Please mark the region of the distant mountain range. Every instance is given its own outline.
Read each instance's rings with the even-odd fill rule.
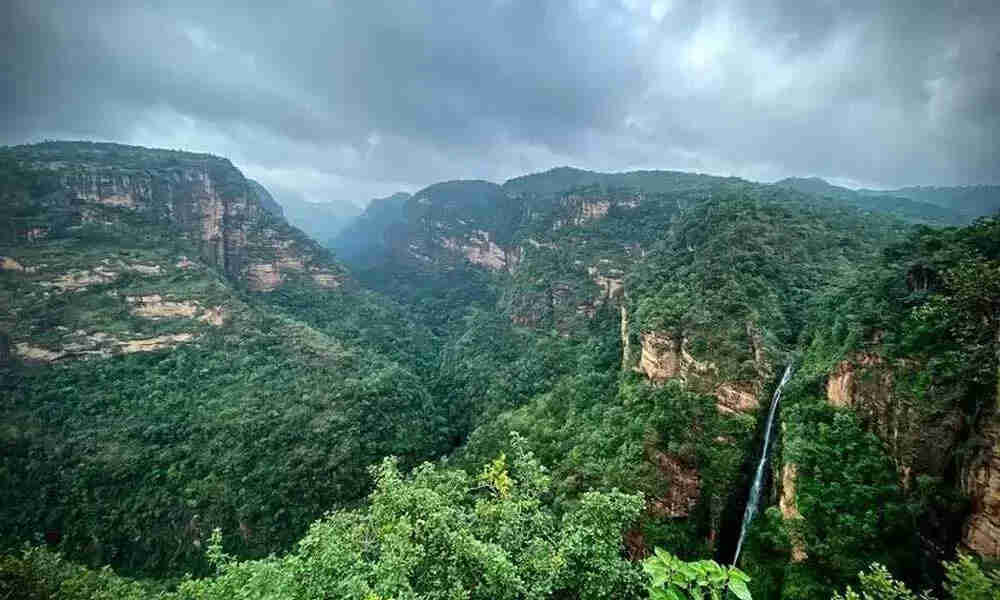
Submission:
[[[895,215],[906,220],[936,224],[954,225],[967,223],[977,217],[992,214],[1000,210],[1000,186],[920,187],[906,187],[894,190],[852,189],[834,185],[818,177],[802,178],[791,177],[779,181],[774,184],[821,197],[835,198],[853,203],[861,208]]]

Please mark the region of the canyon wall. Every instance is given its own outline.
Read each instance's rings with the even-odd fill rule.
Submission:
[[[278,215],[273,200],[260,185],[248,180],[225,159],[191,154],[199,158],[180,161],[175,165],[152,165],[148,168],[126,168],[94,162],[35,161],[26,164],[58,182],[58,189],[39,200],[60,217],[45,223],[32,223],[16,230],[15,239],[30,243],[85,225],[117,225],[167,227],[177,230],[198,246],[202,259],[236,282],[243,283],[252,291],[272,291],[291,276],[299,276],[325,288],[338,287],[346,275],[321,246],[290,226]]]

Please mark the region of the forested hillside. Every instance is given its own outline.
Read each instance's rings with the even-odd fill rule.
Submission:
[[[996,403],[1000,349],[1000,227],[989,217],[963,227],[929,227],[970,222],[966,209],[902,196],[873,199],[787,181],[775,185],[664,170],[605,174],[562,168],[505,182],[451,181],[376,201],[332,243],[337,257],[274,214],[263,189],[218,157],[103,144],[49,143],[0,151],[3,236],[0,297],[9,308],[0,322],[2,389],[2,592],[30,597],[299,598],[673,598],[680,597],[831,598],[851,585],[876,598],[908,598],[905,586],[955,598],[995,598],[1000,588],[1000,489]],[[764,499],[735,570],[731,563],[771,395],[788,364],[795,370],[784,396]]]

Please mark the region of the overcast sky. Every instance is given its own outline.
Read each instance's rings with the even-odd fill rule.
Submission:
[[[560,165],[610,171],[645,168],[690,170],[769,181],[791,175],[818,175],[842,184],[887,187],[915,184],[1000,183],[1000,2],[759,0],[684,2],[679,0],[471,1],[348,0],[329,2],[260,2],[256,9],[209,1],[131,2],[3,0],[0,6],[0,143],[12,144],[56,138],[103,140],[210,152],[226,156],[281,197],[294,194],[313,200],[364,203],[368,198],[458,178],[503,179]]]

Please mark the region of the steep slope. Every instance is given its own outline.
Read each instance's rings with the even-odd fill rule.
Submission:
[[[330,246],[336,253],[339,259],[355,268],[364,268],[381,259],[391,245],[393,230],[405,221],[404,206],[411,194],[401,192],[387,197],[372,199],[364,211],[341,230],[330,242]]]
[[[500,188],[481,182],[454,182],[413,196],[405,225],[394,229],[395,252],[362,280],[415,307],[459,286],[483,309],[501,312],[517,330],[542,337],[553,331],[568,340],[604,340],[621,332],[620,350],[626,379],[609,378],[601,354],[587,354],[579,368],[558,378],[553,388],[479,426],[456,460],[470,467],[499,451],[509,430],[518,430],[557,474],[558,500],[569,503],[588,486],[643,491],[648,499],[642,522],[630,535],[636,553],[655,543],[688,550],[692,558],[726,547],[746,477],[745,468],[756,449],[755,426],[782,364],[797,361],[800,334],[818,319],[811,305],[833,285],[873,266],[882,247],[910,235],[906,222],[954,222],[963,218],[950,209],[888,196],[872,200],[846,189],[842,197],[830,197],[828,187],[800,190],[668,171],[605,175],[564,168],[512,180]],[[805,413],[787,425],[804,432],[794,438],[813,442],[808,448],[787,437],[788,451],[806,457],[777,474],[791,491],[780,502],[787,515],[805,515],[817,529],[803,531],[794,523],[763,515],[744,560],[761,578],[763,586],[805,596],[844,584],[871,560],[892,563],[913,580],[919,572],[905,570],[919,555],[927,566],[949,555],[944,537],[940,551],[924,548],[916,541],[928,533],[910,526],[915,514],[934,509],[936,516],[925,524],[961,521],[960,493],[932,487],[936,508],[919,508],[906,480],[896,478],[891,456],[858,426],[836,420],[843,444],[832,448],[834,419],[829,413]],[[880,534],[866,529],[836,537],[825,550],[814,547],[821,527],[831,527],[832,508],[863,523],[858,507],[882,505],[873,518],[894,523]],[[846,491],[843,496],[795,502],[796,468],[804,469],[800,489],[816,494],[821,452],[841,453],[847,468],[828,483]],[[797,376],[789,411],[798,411],[803,387],[811,375]],[[770,533],[799,541],[778,547],[760,541]],[[434,305],[440,314],[461,315],[463,303]],[[974,486],[989,490],[989,476],[980,468]],[[927,434],[932,424],[915,422],[907,427]],[[794,565],[786,582],[783,568],[791,561]]]
[[[266,188],[257,182],[251,179],[247,179],[247,182],[256,195],[261,207],[277,217],[284,217],[284,209],[274,199]]]
[[[65,159],[13,159],[3,182],[12,226],[3,248],[2,298],[17,310],[7,322],[3,402],[3,522],[18,523],[2,541],[8,548],[38,533],[78,558],[149,574],[205,569],[204,544],[222,577],[189,584],[191,594],[266,585],[329,596],[330,589],[434,589],[443,579],[418,553],[464,557],[473,572],[526,573],[506,588],[525,596],[521,580],[568,591],[585,584],[535,577],[540,573],[576,573],[595,547],[603,554],[586,581],[618,577],[617,596],[638,596],[636,561],[660,545],[688,559],[729,558],[768,399],[784,363],[799,365],[786,393],[768,510],[756,520],[741,559],[758,597],[826,597],[873,560],[886,563],[913,583],[964,534],[966,546],[988,557],[996,524],[993,469],[995,354],[995,226],[915,231],[885,206],[730,178],[662,171],[604,174],[562,168],[506,182],[450,181],[380,202],[341,241],[356,253],[351,277],[314,243],[261,208],[259,192],[220,194],[222,250],[183,209],[203,192],[171,183],[220,158],[114,147],[114,164],[85,166],[112,180],[121,169],[165,192],[128,207],[118,182],[89,201],[63,173]],[[341,507],[285,559],[230,562],[207,532],[221,525],[225,550],[249,557],[288,547],[318,510]],[[405,470],[423,460],[449,454],[437,467],[419,467],[407,481],[390,460],[379,469],[376,494],[364,468],[393,453]],[[521,533],[537,526],[548,533],[529,547],[542,549],[520,564]],[[574,532],[565,545],[550,544],[557,522]],[[972,516],[963,530],[965,492],[972,498]],[[476,577],[453,589],[484,590]],[[238,189],[243,176],[218,167]],[[267,263],[277,275],[259,285]]]
[[[4,176],[4,243],[9,245],[59,239],[82,232],[140,228],[145,225],[160,226],[183,236],[194,244],[199,255],[233,281],[253,291],[270,291],[287,279],[311,279],[320,286],[336,287],[343,278],[343,270],[333,263],[323,248],[263,208],[256,190],[229,161],[211,156],[107,144],[53,142],[5,149],[2,153]]]
[[[392,303],[357,288],[325,249],[262,208],[257,192],[227,160],[209,156],[105,144],[51,143],[2,150],[0,275],[0,414],[5,425],[0,434],[0,518],[4,548],[40,537],[78,559],[98,565],[110,562],[130,573],[174,573],[205,570],[204,546],[213,528],[222,527],[228,547],[243,555],[261,555],[284,548],[329,507],[362,499],[371,485],[365,469],[387,453],[404,457],[404,465],[436,456],[451,446],[441,427],[449,407],[433,402],[426,382],[413,373],[426,359],[430,333],[406,319]],[[317,304],[334,314],[334,323],[304,324]],[[295,303],[302,296],[311,299],[307,308]]]
[[[952,556],[957,544],[991,561],[1000,558],[996,438],[998,346],[997,299],[1000,295],[1000,229],[994,219],[983,219],[966,228],[918,229],[902,242],[891,246],[869,268],[848,274],[810,309],[810,324],[804,337],[806,348],[795,390],[789,394],[782,471],[783,505],[797,508],[785,512],[796,532],[800,584],[824,585],[836,574],[845,579],[876,557],[918,582],[933,584],[937,560]]]
[[[499,452],[510,429],[521,431],[534,451],[558,472],[559,499],[569,504],[589,486],[643,491],[648,499],[642,525],[633,532],[634,552],[665,541],[693,557],[713,552],[743,483],[742,465],[753,457],[755,423],[780,365],[786,362],[806,321],[805,305],[830,281],[875,255],[878,248],[907,229],[895,219],[875,217],[852,205],[823,203],[813,195],[731,179],[667,172],[607,175],[560,169],[495,186],[486,182],[450,182],[422,190],[407,202],[407,222],[394,229],[395,246],[380,265],[358,275],[361,280],[421,312],[429,304],[440,321],[465,324],[445,336],[445,355],[480,351],[486,362],[499,355],[491,339],[473,338],[467,309],[502,315],[505,322],[493,322],[490,331],[495,340],[512,334],[537,339],[536,348],[553,348],[552,334],[576,346],[577,366],[552,372],[555,384],[513,404],[513,410],[481,423],[456,460],[471,467]],[[586,187],[559,188],[583,181]]]

